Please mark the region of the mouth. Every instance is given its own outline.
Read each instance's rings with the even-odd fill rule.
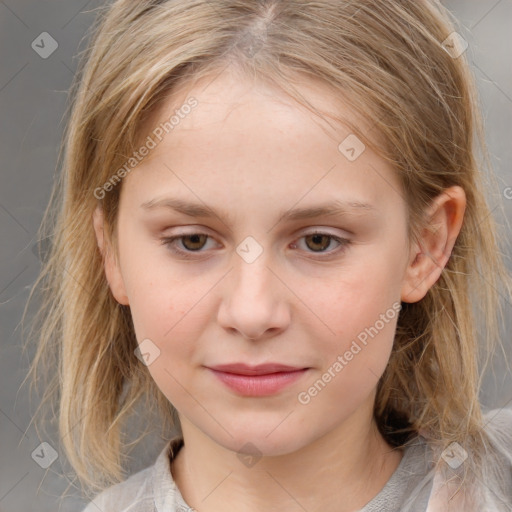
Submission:
[[[235,364],[221,365],[206,368],[226,386],[237,393],[243,396],[266,396],[273,395],[300,379],[310,368],[296,367],[274,363],[253,366],[240,363]]]

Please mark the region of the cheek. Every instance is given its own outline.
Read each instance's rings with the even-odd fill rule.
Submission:
[[[197,341],[201,336],[201,332],[205,329],[201,319],[209,317],[202,313],[202,304],[198,302],[199,293],[177,293],[177,287],[164,287],[160,284],[134,288],[134,299],[131,306],[132,315],[135,332],[139,344],[149,342],[143,341],[149,339],[155,345],[149,344],[157,354],[147,368],[156,385],[173,405],[179,409],[185,407],[190,400],[190,396],[185,389],[190,387],[190,383],[193,377],[193,369],[199,357]]]
[[[356,317],[348,317],[346,322],[339,324],[343,334],[336,337],[336,341],[323,343],[323,363],[311,381],[302,389],[297,397],[299,403],[308,407],[314,417],[314,411],[318,411],[318,418],[325,417],[325,408],[331,410],[333,421],[349,414],[361,405],[374,391],[388,363],[392,348],[398,315],[399,302],[394,306],[384,310],[383,317],[366,321]]]
[[[191,340],[198,338],[200,332],[203,327],[201,318],[208,318],[202,311],[203,306],[196,298],[202,294],[190,292],[177,292],[178,287],[163,288],[162,285],[153,286],[135,288],[130,303],[135,332],[139,341],[145,338],[153,339],[162,352],[168,354],[178,354],[184,351],[191,351],[194,346]]]
[[[345,385],[353,381],[357,386],[360,381],[366,382],[371,381],[375,384],[387,365],[393,345],[394,337],[398,315],[399,303],[395,301],[394,305],[389,304],[386,308],[378,309],[375,315],[357,314],[347,317],[346,321],[339,324],[338,335],[335,342],[330,342],[324,346],[323,371],[342,376],[341,380],[345,380]]]
[[[143,247],[139,250],[126,252],[122,261],[122,272],[136,334],[139,341],[145,338],[153,338],[163,344],[178,337],[182,337],[181,329],[183,324],[187,324],[190,330],[189,318],[197,313],[197,307],[201,297],[204,293],[199,282],[187,279],[171,268],[170,263],[160,255],[161,248],[144,251],[144,244],[138,244]],[[154,252],[158,253],[156,258]]]
[[[401,282],[397,270],[397,266],[386,266],[382,261],[374,263],[366,261],[362,260],[349,268],[342,268],[336,280],[331,279],[323,289],[313,289],[308,295],[311,307],[324,322],[326,327],[325,333],[330,334],[333,339],[351,340],[378,322],[379,331],[388,336],[392,335],[389,328],[389,323],[396,315],[396,310],[400,301]],[[379,320],[385,314],[385,325]]]
[[[360,392],[364,394],[377,384],[378,380],[386,368],[391,353],[400,307],[400,276],[398,271],[399,265],[396,256],[385,257],[385,250],[376,251],[380,256],[359,257],[355,263],[342,269],[339,273],[339,277],[325,286],[322,292],[318,289],[307,296],[322,298],[309,303],[322,321],[322,334],[317,340],[321,358],[322,372],[327,372],[325,379],[334,393],[336,389],[343,394],[348,390],[354,397]]]

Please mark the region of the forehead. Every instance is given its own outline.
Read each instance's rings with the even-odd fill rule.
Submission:
[[[236,197],[273,200],[282,203],[284,197],[289,198],[287,202],[321,194],[326,198],[338,199],[339,194],[346,195],[345,199],[380,203],[384,198],[386,186],[396,196],[399,185],[392,169],[367,147],[357,159],[350,161],[340,148],[340,144],[354,136],[346,126],[318,116],[277,88],[267,84],[243,79],[236,74],[225,72],[215,77],[204,78],[191,87],[182,86],[166,99],[147,121],[141,131],[143,140],[159,126],[174,117],[173,127],[124,181],[123,186],[142,203],[155,197],[154,192],[171,191],[177,187],[188,196],[197,192],[231,197],[234,206]],[[368,125],[358,117],[330,90],[320,82],[303,79],[302,83],[293,85],[309,103],[319,110],[342,115],[363,129],[369,129]],[[183,108],[191,98],[197,102],[193,108]]]
[[[332,136],[335,142],[339,136],[340,125],[328,117],[334,115],[341,115],[347,120],[354,123],[365,131],[370,131],[372,123],[359,116],[347,106],[342,94],[330,87],[323,81],[295,73],[292,80],[286,81],[286,87],[293,89],[298,96],[313,109],[317,109],[317,115],[313,114],[305,105],[289,95],[282,87],[271,83],[268,79],[253,78],[243,75],[235,68],[229,67],[219,72],[196,80],[191,85],[183,81],[165,97],[142,126],[140,130],[142,138],[159,124],[168,120],[187,103],[187,99],[193,97],[197,99],[199,108],[194,108],[193,115],[186,114],[172,130],[174,134],[197,128],[203,128],[213,123],[225,124],[229,117],[237,117],[237,122],[241,125],[245,123],[239,118],[258,109],[258,118],[262,122],[273,124],[277,121],[282,123],[286,121],[286,114],[290,121],[296,121],[299,116],[320,126]],[[273,112],[280,112],[279,119],[275,118]]]

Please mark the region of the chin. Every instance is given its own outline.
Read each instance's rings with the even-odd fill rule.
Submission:
[[[232,423],[227,429],[229,434],[222,429],[220,433],[217,428],[214,435],[208,434],[216,443],[236,453],[261,456],[277,456],[286,455],[297,451],[309,444],[314,439],[309,437],[304,429],[293,425],[285,425],[286,421],[282,422],[286,415],[281,415],[277,421],[275,420],[264,422],[259,421],[245,422],[237,424]]]

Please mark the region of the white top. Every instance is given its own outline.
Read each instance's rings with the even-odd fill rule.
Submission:
[[[401,462],[381,491],[358,512],[512,512],[512,409],[496,409],[485,413],[485,429],[499,455],[499,462],[493,466],[481,485],[472,487],[475,494],[465,501],[461,492],[450,500],[457,490],[454,477],[462,466],[465,455],[472,456],[460,450],[460,445],[444,456],[446,474],[434,473],[434,454],[427,441],[420,435],[406,444]],[[153,465],[132,475],[126,480],[108,488],[95,497],[82,512],[197,512],[185,502],[172,477],[170,463],[183,445],[183,438],[175,437],[166,444]],[[500,476],[503,480],[500,491],[498,483]]]

